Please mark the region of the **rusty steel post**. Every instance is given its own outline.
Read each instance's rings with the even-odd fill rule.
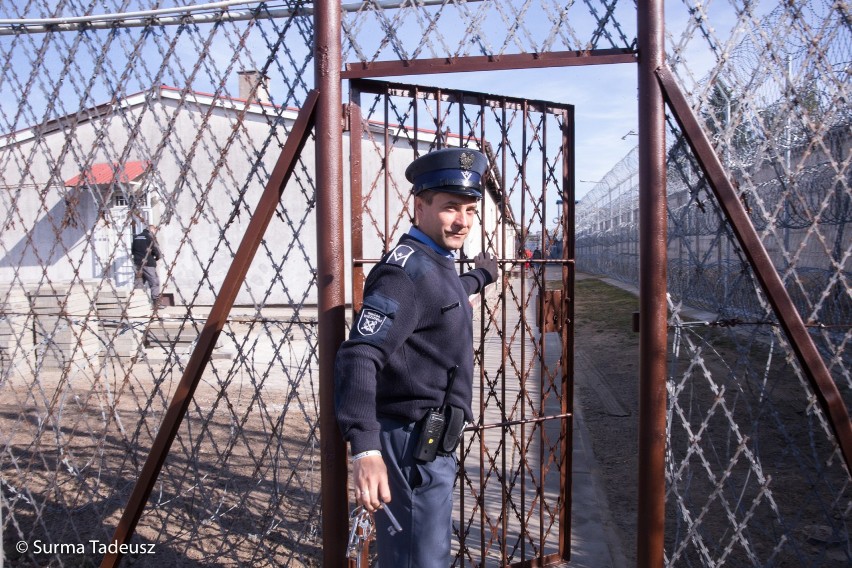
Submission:
[[[116,567],[122,559],[121,546],[129,541],[133,534],[158,477],[194,393],[209,361],[216,343],[262,239],[280,201],[284,188],[294,169],[314,122],[317,93],[313,90],[308,95],[288,137],[233,259],[171,401],[124,511],[115,530],[112,541],[119,550],[106,554],[100,563],[101,568]]]
[[[350,101],[348,108],[350,140],[349,144],[350,178],[351,255],[352,261],[351,267],[352,317],[360,310],[363,302],[363,290],[365,281],[364,266],[363,225],[362,151],[363,122],[360,106],[360,96],[354,87],[350,83]]]
[[[320,405],[323,567],[345,566],[348,531],[348,505],[346,448],[334,416],[334,359],[338,348],[344,338],[345,322],[345,307],[342,172],[341,24],[340,4],[329,0],[318,0],[314,5],[314,31],[315,83],[320,95],[317,107],[316,130],[316,194],[318,326],[318,361]]]
[[[561,203],[562,258],[563,262],[561,269],[564,294],[562,310],[563,322],[569,322],[563,329],[561,335],[563,390],[561,413],[572,416],[563,422],[563,461],[561,475],[561,485],[564,489],[565,498],[561,505],[559,516],[561,530],[560,547],[560,558],[570,560],[572,553],[571,543],[573,499],[572,493],[574,410],[574,368],[575,268],[575,205],[576,145],[574,107],[564,111],[563,132],[563,173]]]
[[[637,565],[642,568],[661,568],[664,562],[666,410],[667,340],[667,242],[665,124],[664,99],[654,71],[665,63],[664,38],[664,0],[638,0],[638,47],[639,205],[640,280],[639,285],[640,315],[640,359],[638,509]]]

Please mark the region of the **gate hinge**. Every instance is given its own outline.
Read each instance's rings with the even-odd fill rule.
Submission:
[[[345,102],[342,106],[342,132],[351,132],[351,105]]]
[[[537,316],[537,325],[542,332],[561,332],[566,324],[566,319],[562,304],[562,290],[544,290],[543,303],[538,305]]]

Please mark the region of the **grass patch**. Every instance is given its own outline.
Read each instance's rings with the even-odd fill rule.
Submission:
[[[632,329],[632,321],[633,313],[639,310],[638,298],[631,293],[593,278],[576,280],[575,285],[575,333],[579,335],[583,333],[610,332],[618,338],[632,345],[638,344],[638,335]]]

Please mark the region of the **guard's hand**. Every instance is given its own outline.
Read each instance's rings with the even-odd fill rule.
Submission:
[[[391,497],[386,466],[382,457],[378,455],[372,455],[364,457],[353,462],[353,476],[354,490],[356,503],[363,505],[369,512],[374,512],[380,507],[382,502],[391,502]]]
[[[474,257],[474,264],[475,268],[480,268],[485,270],[490,274],[492,282],[496,282],[498,278],[498,265],[496,257],[489,253],[481,252]]]

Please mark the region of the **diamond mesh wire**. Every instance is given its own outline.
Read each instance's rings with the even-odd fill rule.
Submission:
[[[48,545],[109,539],[226,268],[299,104],[312,82],[312,23],[303,16],[219,21],[71,29],[0,36],[0,195],[2,200],[0,358],[3,416],[2,495],[4,543],[40,540]],[[819,407],[687,151],[673,128],[668,177],[672,343],[667,558],[669,565],[833,565],[848,562],[849,480]],[[314,565],[319,549],[315,297],[312,163],[298,167],[240,297],[138,529],[138,541],[156,545],[156,562],[168,564]],[[847,401],[850,396],[850,257],[849,10],[844,2],[684,2],[667,6],[669,63],[701,115],[757,227]],[[360,62],[628,47],[635,45],[635,4],[608,0],[562,3],[544,1],[405,3],[396,9],[369,2],[343,16],[343,60]],[[631,281],[637,272],[635,155],[628,156],[578,208],[577,249],[582,268]],[[153,318],[147,290],[134,288],[128,248],[133,231],[151,221],[165,256],[158,267],[170,305]],[[29,18],[149,10],[178,2],[0,2],[2,18]],[[80,556],[60,551],[48,557],[31,551],[7,559],[19,565],[77,565]],[[248,88],[240,95],[238,72],[255,70],[269,78],[268,89],[257,88],[257,75],[244,75]],[[535,208],[523,218],[528,230],[551,215]],[[506,301],[528,306],[527,291],[509,292]],[[499,373],[486,379],[486,398],[498,387]],[[257,12],[298,5],[281,3],[249,7]],[[503,521],[479,522],[491,532]],[[397,227],[382,232],[392,241]]]
[[[8,561],[20,566],[77,566],[82,558],[102,556],[90,541],[106,544],[110,540],[215,295],[308,87],[312,36],[310,21],[302,17],[145,26],[11,35],[0,38],[0,129],[5,134],[0,152],[3,215],[0,254],[2,258],[2,434],[3,536]],[[315,565],[319,552],[319,471],[316,384],[315,244],[313,166],[309,159],[298,166],[219,341],[140,522],[134,542],[153,545],[154,556],[135,554],[137,562],[173,565]],[[136,288],[129,248],[134,233],[151,223],[163,257],[157,267],[163,285],[162,308],[154,311],[148,289]],[[2,3],[2,17],[23,18],[127,12],[162,7],[152,2],[106,3],[98,7],[81,3]],[[21,553],[10,544],[20,540],[42,545]],[[87,552],[49,547],[84,542]]]
[[[563,3],[550,0],[501,2],[485,0],[472,2],[405,2],[385,10],[379,2],[365,2],[358,10],[345,13],[343,20],[343,61],[369,62],[388,60],[410,60],[428,58],[451,58],[472,55],[495,55],[616,48],[630,48],[635,36],[635,13],[632,4],[610,0],[591,0]]]
[[[832,566],[849,564],[850,478],[824,416],[773,314],[676,125],[670,123],[668,162],[668,236],[671,348],[668,421],[666,558],[668,565],[783,565]],[[754,2],[706,3],[685,2],[668,12],[668,62],[705,126],[761,238],[846,401],[852,401],[848,346],[851,335],[849,260],[852,244],[847,230],[852,194],[848,70],[851,40],[847,7],[841,3],[820,2],[761,6]],[[638,202],[637,157],[635,151],[619,162],[578,206],[577,252],[579,268],[635,284],[638,280]]]

